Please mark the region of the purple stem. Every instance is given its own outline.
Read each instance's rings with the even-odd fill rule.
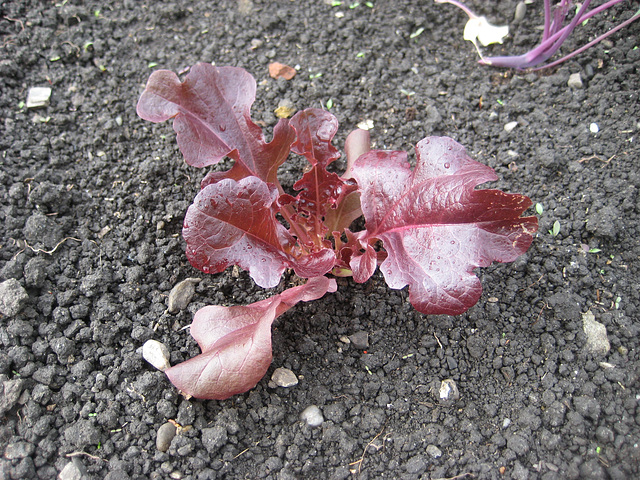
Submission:
[[[563,57],[548,64],[538,68],[536,70],[543,68],[552,67],[557,65],[577,55],[598,43],[612,34],[628,25],[639,18],[640,18],[640,10],[630,18],[614,28],[578,49]]]
[[[549,22],[551,10],[549,0],[545,0],[545,30],[543,34],[543,41],[536,47],[525,54],[517,56],[488,57],[480,60],[480,64],[502,67],[522,69],[529,68],[544,62],[556,53],[566,39],[579,24],[624,0],[611,0],[587,12],[585,11],[591,0],[586,0],[567,27],[559,28],[562,24],[562,14],[566,16],[570,2],[563,0],[554,13],[554,22]],[[627,25],[640,18],[640,11],[629,19],[613,29],[600,36],[593,41],[551,64],[540,67],[538,69],[557,65],[589,48]]]

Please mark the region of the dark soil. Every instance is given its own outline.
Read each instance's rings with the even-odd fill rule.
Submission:
[[[536,73],[515,73],[479,66],[473,46],[461,38],[466,16],[452,6],[423,1],[372,0],[374,8],[314,2],[242,0],[230,1],[104,2],[9,0],[0,5],[1,217],[0,263],[2,282],[0,333],[0,478],[189,479],[240,478],[308,479],[439,478],[517,479],[638,478],[640,458],[639,154],[640,134],[639,21],[559,68]],[[270,136],[278,103],[287,99],[299,109],[324,106],[330,98],[342,127],[336,145],[362,120],[372,120],[374,147],[409,150],[426,135],[448,135],[465,145],[472,157],[495,168],[501,179],[493,187],[525,194],[545,208],[530,252],[513,263],[478,270],[486,293],[466,315],[426,317],[412,310],[405,291],[388,290],[380,274],[364,285],[340,278],[338,292],[285,313],[274,325],[274,365],[254,390],[225,401],[187,400],[141,356],[140,347],[150,338],[168,346],[172,365],[199,353],[186,328],[196,310],[207,304],[244,304],[274,294],[257,288],[245,272],[205,275],[188,265],[180,232],[183,216],[205,173],[183,165],[170,124],[152,125],[136,117],[135,104],[152,69],[183,71],[199,60],[244,67],[256,77],[259,86],[253,114]],[[494,53],[524,51],[537,43],[541,20],[539,4]],[[567,42],[567,49],[584,43],[640,7],[632,0],[599,21],[591,21]],[[202,277],[189,308],[173,315],[167,312],[167,297],[173,286],[187,277]],[[588,311],[607,329],[610,350],[598,355],[587,350],[582,314]],[[496,24],[512,20],[516,1],[486,2],[469,2]],[[52,87],[51,105],[40,109],[24,109],[29,87]],[[171,419],[182,427],[165,453],[156,448],[157,431]],[[289,389],[268,386],[276,367],[290,368],[301,381]],[[266,66],[274,60],[300,68],[292,81],[270,79]],[[440,381],[453,378],[461,396],[453,405],[439,402]],[[317,405],[325,416],[321,427],[312,428],[298,418],[309,405]],[[361,331],[369,334],[366,352],[340,340]],[[571,73],[581,73],[582,88],[568,87]],[[561,229],[556,237],[548,233],[557,220]],[[503,127],[514,120],[519,124],[509,133]],[[288,171],[290,185],[301,172]]]

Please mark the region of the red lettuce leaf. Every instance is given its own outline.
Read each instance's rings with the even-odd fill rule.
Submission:
[[[338,150],[330,143],[338,130],[338,122],[336,117],[328,112],[320,109],[306,109],[297,113],[292,118],[290,124],[296,131],[297,136],[295,142],[291,145],[291,149],[294,153],[305,156],[309,162],[313,165],[319,164],[325,167],[335,160],[340,157]]]
[[[537,218],[520,216],[532,203],[529,198],[518,194],[508,194],[498,190],[473,190],[476,185],[498,179],[492,169],[470,159],[461,145],[447,137],[429,137],[419,142],[416,148],[417,157],[415,170],[411,171],[405,152],[371,151],[361,156],[354,164],[353,173],[361,191],[361,201],[367,229],[363,241],[381,240],[388,256],[380,266],[388,286],[397,290],[409,284],[409,300],[418,311],[427,314],[461,314],[475,304],[483,291],[480,282],[473,272],[473,268],[487,266],[493,262],[510,262],[528,250],[537,227]],[[362,271],[370,271],[372,251],[367,247],[363,253],[356,253],[352,259],[354,266],[361,262],[369,266]],[[356,281],[364,281],[367,275],[361,275]]]
[[[275,287],[279,282],[281,275],[286,268],[293,268],[299,276],[307,278],[326,274],[333,266],[335,258],[332,250],[326,249],[297,258],[294,249],[295,240],[276,219],[274,205],[278,196],[277,188],[255,177],[248,177],[238,181],[227,179],[208,185],[199,192],[186,214],[183,227],[183,236],[187,244],[187,256],[192,265],[207,273],[217,273],[234,264],[248,271],[256,283],[263,288]]]
[[[266,143],[261,128],[250,119],[250,108],[255,98],[256,86],[254,78],[243,69],[235,67],[216,67],[207,63],[197,63],[190,71],[183,82],[171,71],[159,70],[152,73],[137,105],[137,114],[144,119],[156,123],[173,118],[179,147],[189,165],[203,167],[218,163],[225,155],[237,161],[231,171],[219,175],[220,177],[238,179],[251,175],[272,183],[277,183],[277,169],[287,158],[290,146],[295,138],[295,132],[288,124],[288,120],[282,119],[275,129],[272,142]]]
[[[271,327],[273,320],[300,301],[311,301],[319,298],[329,292],[335,292],[337,287],[335,280],[324,277],[311,278],[305,285],[291,288],[268,299],[245,306],[224,307],[220,306],[207,306],[198,311],[191,326],[191,333],[203,352],[199,355],[164,371],[172,383],[184,393],[197,398],[208,399],[226,399],[233,395],[245,392],[254,387],[265,374],[272,360],[271,337]]]

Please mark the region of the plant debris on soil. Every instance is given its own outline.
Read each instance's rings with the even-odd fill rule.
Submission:
[[[0,479],[194,479],[251,478],[293,479],[402,478],[626,479],[640,477],[640,307],[639,273],[640,100],[640,22],[636,22],[559,67],[538,72],[515,72],[478,66],[475,51],[457,33],[465,14],[430,1],[298,2],[249,0],[85,3],[8,0],[0,6],[0,107],[2,114],[0,191]],[[410,307],[407,290],[388,290],[379,272],[365,285],[340,277],[338,292],[288,310],[273,325],[273,364],[255,389],[224,401],[185,399],[141,353],[148,339],[164,344],[172,366],[200,352],[187,330],[195,312],[205,305],[243,305],[280,293],[300,280],[288,274],[275,289],[263,290],[238,268],[207,276],[187,263],[181,232],[185,211],[198,190],[201,174],[182,162],[173,131],[167,124],[151,125],[137,117],[134,107],[151,71],[160,68],[182,73],[199,61],[245,68],[257,79],[258,93],[251,115],[270,138],[280,104],[296,109],[330,107],[342,126],[334,143],[342,150],[346,133],[365,121],[376,149],[408,150],[426,135],[448,135],[466,147],[471,157],[495,169],[500,180],[484,187],[525,194],[533,200],[541,225],[529,251],[515,262],[477,270],[485,291],[477,304],[461,316],[424,316]],[[544,14],[535,2],[503,43],[486,48],[491,56],[524,52],[536,46]],[[589,22],[567,40],[567,50],[583,44],[639,11],[638,1],[618,4],[598,22]],[[469,7],[496,25],[512,24],[517,1],[468,2]],[[300,176],[305,160],[292,161],[281,171],[285,190]],[[271,78],[268,65],[276,62],[296,68],[291,80]],[[194,291],[176,303],[172,289],[186,279]],[[286,370],[298,383],[277,378]],[[344,171],[344,157],[334,163]]]

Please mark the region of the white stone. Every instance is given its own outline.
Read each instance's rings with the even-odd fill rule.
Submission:
[[[44,107],[49,105],[49,101],[52,93],[52,89],[48,87],[33,87],[29,89],[26,104],[26,108],[35,108]]]
[[[511,132],[518,124],[518,122],[517,121],[513,121],[504,125],[504,130],[507,132]]]
[[[166,346],[161,342],[154,340],[147,340],[143,346],[142,351],[143,358],[149,363],[163,372],[171,366],[169,362],[170,354]]]
[[[441,404],[450,405],[456,402],[460,397],[460,395],[456,384],[453,379],[447,379],[442,381],[439,391],[439,399]]]
[[[599,126],[595,123],[591,123],[589,127],[591,133],[595,134],[599,132]]]
[[[323,415],[319,407],[315,405],[311,405],[304,410],[300,415],[300,419],[308,424],[312,428],[322,425],[324,420]]]

